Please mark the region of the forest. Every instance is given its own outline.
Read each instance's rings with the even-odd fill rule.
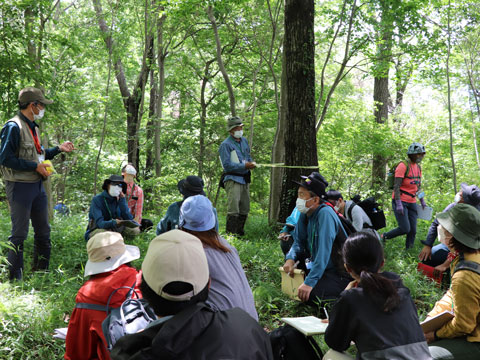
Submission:
[[[76,151],[58,156],[52,161],[56,172],[44,183],[49,199],[53,247],[49,273],[30,273],[33,229],[25,246],[26,275],[22,283],[8,283],[6,256],[11,223],[3,185],[0,181],[0,359],[61,359],[65,344],[51,336],[54,328],[67,326],[87,258],[83,236],[87,223],[91,197],[100,192],[103,181],[131,161],[138,170],[137,180],[145,192],[144,212],[156,225],[170,204],[181,199],[176,182],[192,174],[203,178],[207,195],[217,208],[222,235],[225,228],[226,194],[218,185],[222,170],[217,149],[227,136],[227,118],[241,116],[257,169],[252,170],[251,207],[244,238],[226,236],[237,248],[254,294],[261,325],[268,330],[278,327],[282,316],[315,315],[315,310],[303,306],[281,294],[278,267],[284,263],[277,237],[281,226],[295,205],[297,187],[292,181],[316,169],[329,181],[329,189],[341,190],[345,198],[375,196],[387,214],[387,230],[396,226],[385,176],[391,167],[406,158],[407,147],[413,142],[420,142],[426,147],[422,185],[428,205],[437,213],[451,203],[462,182],[478,184],[480,168],[477,134],[480,117],[480,3],[473,0],[167,0],[3,0],[0,4],[0,115],[4,123],[18,112],[18,91],[27,86],[41,87],[52,101],[39,124],[45,149],[72,140]],[[430,223],[419,220],[415,249],[405,252],[401,240],[389,242],[385,248],[386,268],[399,273],[412,294],[422,319],[443,291],[416,273],[417,256]],[[132,242],[141,248],[142,257],[155,233],[151,230]],[[70,217],[53,216],[53,206],[60,201],[70,207]],[[141,258],[133,264],[140,268]]]

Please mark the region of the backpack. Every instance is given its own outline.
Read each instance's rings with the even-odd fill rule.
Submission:
[[[381,208],[380,204],[376,201],[374,197],[370,197],[363,200],[359,202],[360,198],[357,194],[352,200],[354,201],[353,205],[348,209],[347,214],[350,219],[352,219],[352,211],[355,206],[360,206],[371,220],[372,224],[371,228],[378,230],[386,227],[386,220],[384,212]],[[357,201],[353,200],[356,199]]]
[[[323,356],[322,352],[315,340],[310,336],[306,336],[299,331],[289,325],[285,325],[274,330],[269,335],[273,353],[273,360],[295,360],[299,359],[306,360],[321,360]]]
[[[149,323],[157,319],[156,315],[146,300],[138,298],[138,295],[134,289],[136,282],[131,287],[123,286],[113,290],[108,299],[107,305],[94,304],[88,303],[76,303],[75,308],[102,311],[106,312],[107,316],[102,323],[102,331],[107,342],[106,347],[110,352],[114,345],[119,338],[127,334],[132,334],[144,329]],[[114,308],[109,306],[112,297],[119,289],[129,289],[125,300],[120,307]],[[134,293],[137,298],[136,299],[132,296]]]
[[[390,168],[387,174],[387,185],[389,190],[393,190],[394,189],[395,171],[398,166],[400,163],[404,163],[406,166],[406,170],[404,176],[406,176],[409,172],[409,163],[408,161],[406,162],[402,161],[395,164],[395,165]]]
[[[139,299],[138,295],[134,289],[135,284],[131,287],[121,287],[115,290],[111,293],[107,302],[107,316],[102,323],[102,330],[107,343],[107,349],[111,351],[116,342],[125,335],[137,333],[137,332],[146,328],[149,323],[157,319],[157,318],[153,310],[145,299]],[[126,299],[119,308],[109,308],[110,301],[115,292],[122,288],[128,288],[130,289],[126,296]],[[135,293],[136,298],[132,297]]]

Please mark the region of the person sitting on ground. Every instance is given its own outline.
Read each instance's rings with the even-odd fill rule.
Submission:
[[[377,232],[373,228],[372,222],[369,217],[364,210],[353,201],[349,200],[345,201],[342,195],[339,191],[335,190],[329,190],[326,194],[327,201],[331,203],[334,207],[336,211],[340,213],[344,216],[350,221],[351,221],[355,229],[359,231],[370,229],[374,231],[375,235],[379,237]]]
[[[295,207],[289,217],[288,216],[285,222],[285,226],[282,229],[278,237],[281,246],[282,252],[286,255],[290,249],[293,244],[293,236],[292,236],[299,218],[300,217],[300,213],[296,207]]]
[[[202,195],[195,195],[185,200],[182,205],[180,212],[180,229],[192,234],[201,240],[207,257],[210,277],[211,281],[207,303],[220,310],[227,310],[236,307],[241,308],[258,321],[258,315],[256,310],[252,292],[241,264],[237,250],[224,239],[218,233],[215,229],[215,223],[216,219],[213,210],[212,204],[208,198]]]
[[[328,326],[325,333],[325,341],[331,349],[324,357],[332,360],[351,359],[350,357],[339,353],[348,349],[353,340],[358,350],[357,359],[385,359],[424,360],[431,359],[426,341],[419,323],[416,307],[410,295],[409,289],[405,287],[397,274],[389,272],[380,272],[384,262],[384,255],[381,243],[369,232],[362,231],[351,235],[347,239],[343,247],[343,257],[346,269],[354,279],[347,287],[333,307],[330,313]]]
[[[60,199],[54,207],[55,214],[61,215],[62,216],[66,216],[70,215],[70,210],[67,205],[64,204]]]
[[[436,303],[432,311],[428,314],[427,319],[435,316],[447,310],[454,312],[455,316],[436,330],[425,334],[433,359],[458,359],[467,360],[480,359],[480,212],[473,206],[466,204],[457,204],[448,211],[437,215],[437,219],[439,223],[439,233],[451,251],[455,251],[460,254],[452,263],[450,268],[452,276],[450,289],[444,295],[441,300]]]
[[[419,260],[425,264],[434,267],[439,273],[448,272],[450,264],[454,258],[454,254],[450,252],[447,245],[442,243],[434,246],[433,245],[437,236],[437,231],[439,223],[436,218],[432,223],[429,229],[426,240],[420,241],[425,245],[419,254]],[[475,185],[469,185],[462,182],[460,191],[456,195],[453,203],[449,204],[442,212],[446,212],[459,203],[465,203],[473,206],[480,210],[480,189]]]
[[[105,346],[106,342],[102,329],[102,322],[106,317],[106,307],[108,299],[113,291],[123,286],[131,287],[135,284],[137,295],[142,296],[139,287],[141,280],[141,272],[130,266],[130,262],[140,257],[140,252],[137,246],[125,245],[121,234],[114,232],[102,232],[92,237],[87,244],[88,261],[85,267],[84,276],[91,278],[85,282],[79,290],[76,297],[76,305],[71,315],[66,338],[66,350],[64,358],[68,360],[82,360],[89,359],[110,360],[110,353]],[[109,306],[118,308],[125,300],[128,289],[121,289],[112,296]],[[105,311],[89,309],[81,304],[94,304],[105,307]]]
[[[296,267],[305,270],[307,274],[304,283],[298,287],[298,297],[304,302],[315,306],[319,301],[336,299],[345,288],[351,279],[344,270],[340,252],[341,247],[346,237],[346,233],[338,216],[330,205],[326,205],[324,199],[326,195],[325,190],[325,179],[317,172],[313,172],[307,177],[302,175],[302,182],[297,182],[299,186],[296,207],[301,214],[293,235],[294,242],[286,257],[286,261],[283,267],[284,271],[292,276]]]
[[[188,197],[198,195],[206,195],[203,189],[204,185],[203,179],[197,176],[191,175],[179,181],[177,185],[179,192],[183,195],[183,199],[180,201],[172,203],[168,208],[165,215],[157,225],[156,234],[159,235],[170,230],[176,229],[178,228],[180,209],[183,203]],[[212,208],[214,212],[216,221],[215,227],[218,232],[218,222],[216,208]]]
[[[129,163],[122,168],[122,175],[127,185],[127,189],[125,194],[128,207],[129,207],[130,212],[134,218],[134,221],[141,224],[140,229],[142,231],[150,230],[153,226],[153,222],[151,220],[142,218],[144,196],[142,188],[137,184],[135,182],[137,172],[135,168],[132,163]]]
[[[148,250],[142,265],[143,276],[141,286],[142,293],[159,318],[153,322],[143,331],[120,338],[113,347],[111,355],[114,360],[141,359],[234,359],[238,360],[273,359],[269,338],[264,330],[253,318],[240,308],[223,311],[214,310],[205,304],[209,291],[209,271],[206,255],[201,241],[189,233],[179,230],[172,230],[157,237],[150,242]]]
[[[405,246],[406,250],[411,249],[414,245],[416,235],[417,221],[418,216],[416,198],[420,200],[423,210],[426,206],[425,195],[421,188],[421,182],[422,172],[419,164],[424,158],[426,151],[424,146],[420,143],[414,142],[409,147],[407,151],[408,161],[399,163],[395,170],[394,186],[392,194],[392,206],[397,221],[398,227],[382,234],[382,241],[406,234],[406,239]]]
[[[125,236],[132,236],[140,234],[139,224],[133,221],[133,217],[128,208],[125,196],[127,186],[122,177],[118,175],[112,175],[104,181],[102,188],[104,191],[93,198],[90,206],[89,215],[89,221],[85,235],[86,241],[94,235],[100,232],[107,231],[113,231],[118,232]],[[125,220],[131,220],[130,224],[121,224]]]

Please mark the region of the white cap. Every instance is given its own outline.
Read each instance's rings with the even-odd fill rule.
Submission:
[[[125,173],[128,174],[136,176],[137,172],[135,168],[131,165],[126,165],[125,169],[124,170]]]
[[[209,273],[207,259],[201,241],[196,237],[190,234],[180,230],[172,230],[158,236],[151,241],[146,255],[142,265],[143,278],[151,289],[157,294],[166,300],[175,301],[188,301],[194,296],[198,294],[207,286],[209,279]],[[181,295],[172,295],[163,291],[164,287],[169,283],[178,281],[187,283],[192,285],[193,290]]]

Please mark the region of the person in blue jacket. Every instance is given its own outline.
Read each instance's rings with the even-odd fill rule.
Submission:
[[[168,208],[164,216],[157,225],[156,230],[156,234],[157,236],[171,230],[179,228],[179,223],[180,209],[184,201],[191,196],[200,195],[206,196],[204,189],[204,184],[203,179],[197,176],[191,175],[179,181],[177,185],[179,192],[183,195],[183,199],[180,201],[172,203]],[[216,219],[215,227],[218,232],[218,223],[217,212],[215,208],[212,208]]]
[[[249,187],[251,180],[251,175],[250,170],[255,168],[256,164],[252,160],[250,153],[250,148],[247,140],[243,135],[243,124],[241,118],[235,116],[228,119],[227,128],[229,135],[222,143],[219,149],[219,153],[223,169],[223,174],[220,186],[225,188],[227,195],[227,207],[226,232],[243,236],[245,223],[247,219],[250,208],[250,200]]]
[[[296,207],[295,207],[292,212],[287,218],[284,226],[279,234],[278,239],[280,239],[280,243],[282,251],[285,256],[289,251],[293,243],[293,236],[292,236],[299,218],[300,217],[300,213]]]
[[[136,225],[130,212],[125,197],[127,186],[122,176],[118,175],[112,175],[104,181],[102,188],[104,191],[93,198],[90,206],[89,215],[89,221],[85,235],[85,240],[88,241],[91,237],[97,233],[105,231],[113,231],[118,232],[125,236],[132,236],[140,233],[139,226],[130,227],[122,224],[122,220],[130,220],[130,225]]]
[[[341,247],[347,236],[339,218],[331,206],[325,204],[325,192],[326,182],[318,172],[314,172],[307,177],[302,176],[302,181],[298,182],[299,186],[296,207],[301,214],[298,220],[297,225],[293,234],[294,242],[286,257],[286,261],[283,268],[286,273],[293,275],[293,270],[297,267],[305,270],[307,275],[302,285],[298,289],[298,297],[304,302],[314,305],[324,300],[336,299],[345,288],[351,280],[344,268],[341,256]]]

